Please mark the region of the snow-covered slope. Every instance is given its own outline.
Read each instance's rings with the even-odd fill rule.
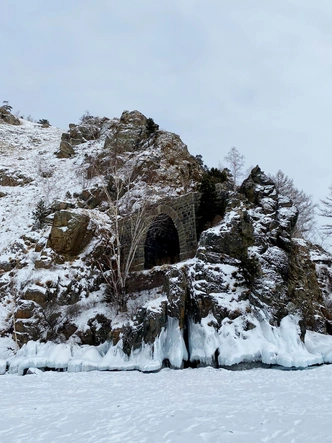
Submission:
[[[66,188],[66,182],[71,181],[72,177],[65,168],[64,162],[56,159],[54,153],[58,147],[61,136],[61,130],[53,127],[45,128],[38,124],[22,120],[20,126],[14,126],[7,124],[0,124],[0,156],[1,160],[0,167],[1,196],[0,221],[0,251],[3,252],[6,247],[26,232],[28,227],[32,225],[32,212],[40,198],[52,200],[65,195],[60,191]]]

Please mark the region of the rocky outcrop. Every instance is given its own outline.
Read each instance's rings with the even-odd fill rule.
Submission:
[[[85,142],[95,140],[99,138],[101,134],[102,130],[108,127],[110,120],[106,118],[101,118],[95,117],[88,115],[84,115],[81,120],[81,123],[77,125],[75,124],[70,124],[68,132],[62,134],[59,150],[56,154],[58,158],[69,158],[75,155],[75,151],[74,147]]]
[[[76,255],[89,243],[92,238],[94,230],[93,227],[90,223],[90,219],[88,215],[80,212],[73,212],[62,210],[55,213],[52,227],[48,242],[48,246],[58,253],[63,254]]]
[[[287,272],[288,279],[287,280],[288,285],[287,296],[288,308],[294,312],[301,311],[304,323],[309,329],[323,332],[327,332],[326,320],[323,307],[325,303],[323,293],[323,288],[319,281],[316,265],[311,257],[309,245],[300,239],[292,241],[292,247],[289,254],[289,266]]]
[[[0,124],[1,122],[6,123],[12,125],[19,125],[21,124],[19,119],[12,114],[11,114],[10,110],[5,107],[7,106],[4,106],[0,107]]]
[[[69,158],[77,155],[78,145],[88,142],[104,145],[102,151],[97,151],[91,155],[86,156],[86,176],[88,180],[96,176],[106,176],[110,178],[109,190],[112,194],[112,177],[115,167],[119,174],[123,170],[123,189],[129,188],[127,177],[130,174],[130,182],[131,194],[137,193],[136,188],[141,187],[144,182],[151,188],[149,197],[152,197],[161,182],[163,188],[169,186],[168,193],[178,188],[178,193],[185,193],[196,187],[204,170],[195,157],[189,154],[187,147],[182,141],[178,135],[165,131],[159,130],[159,126],[150,118],[146,118],[140,111],[124,111],[119,119],[112,120],[92,117],[86,119],[79,125],[71,124],[68,132],[63,134],[57,157],[62,158]]]
[[[121,116],[119,121],[115,123],[113,130],[106,138],[105,142],[104,149],[121,153],[122,152],[131,152],[140,149],[145,141],[147,140],[149,134],[146,129],[147,119],[144,115],[137,111],[124,111]]]
[[[195,189],[202,174],[203,170],[197,159],[189,154],[187,147],[182,141],[178,135],[158,129],[159,127],[154,123],[152,119],[147,119],[144,115],[137,111],[124,111],[119,121],[114,121],[110,131],[107,136],[105,142],[103,155],[111,160],[120,153],[125,154],[118,166],[125,166],[132,165],[132,178],[135,183],[145,183],[153,188],[153,193],[158,186],[158,183],[168,186],[170,190],[175,188],[182,189],[181,193],[186,193],[191,189]],[[106,163],[106,167],[110,165]]]

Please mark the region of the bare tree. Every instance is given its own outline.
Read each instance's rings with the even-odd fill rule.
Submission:
[[[242,170],[243,167],[245,162],[245,156],[241,154],[240,153],[237,149],[236,147],[232,147],[225,158],[225,159],[229,166],[229,168],[233,176],[234,183],[234,187],[235,189],[238,184],[238,182],[239,178],[243,175]]]
[[[46,205],[50,205],[53,201],[61,195],[62,189],[54,174],[54,170],[48,165],[44,158],[40,156],[36,156],[35,161],[36,171],[39,176],[39,181],[38,179],[39,186],[39,190],[38,195],[35,203],[40,200],[40,196],[45,201]]]
[[[112,163],[108,171],[109,183],[103,187],[107,199],[108,207],[108,213],[110,220],[110,228],[102,231],[103,240],[107,250],[107,256],[106,260],[108,269],[104,270],[101,264],[100,265],[107,283],[111,292],[110,300],[123,312],[126,308],[127,299],[126,288],[127,282],[136,252],[141,240],[148,230],[148,219],[146,216],[147,204],[147,199],[142,188],[140,197],[135,209],[130,198],[130,192],[133,186],[133,182],[134,172],[132,167],[126,169],[118,167],[117,159],[113,159]]]
[[[319,215],[324,217],[331,218],[332,218],[332,185],[330,185],[329,189],[329,193],[326,198],[321,200],[320,212]],[[329,224],[323,225],[323,232],[327,235],[331,235],[332,233],[332,225],[330,222]]]
[[[12,296],[11,304],[12,302],[10,314],[12,322],[13,334],[13,338],[15,342],[17,350],[18,348],[19,350],[19,345],[16,327],[16,317],[15,317],[17,310],[17,308],[19,297],[18,287],[16,279],[12,279],[9,285],[10,292]]]
[[[275,182],[276,188],[279,194],[289,197],[297,209],[299,213],[295,229],[294,236],[303,237],[309,239],[315,235],[315,212],[318,204],[313,204],[312,197],[295,187],[293,180],[286,175],[279,169],[275,175],[271,175],[270,178]]]
[[[151,200],[148,196],[148,192],[155,198],[153,184],[157,178],[156,174],[149,175],[149,180],[138,180],[142,171],[142,167],[146,159],[139,162],[126,154],[132,152],[134,146],[147,139],[141,130],[133,137],[124,137],[122,125],[116,124],[112,128],[112,135],[106,138],[104,153],[93,161],[89,170],[91,176],[99,175],[104,177],[103,189],[108,209],[109,224],[101,229],[103,244],[105,248],[104,261],[98,263],[108,285],[110,293],[107,298],[114,303],[114,307],[122,311],[126,310],[128,295],[126,291],[128,279],[138,247],[148,230],[150,219],[146,213]],[[154,133],[158,126],[150,119],[150,132]]]

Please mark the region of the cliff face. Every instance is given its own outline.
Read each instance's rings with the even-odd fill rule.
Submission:
[[[297,210],[287,198],[277,195],[274,184],[256,167],[237,192],[230,194],[224,218],[218,225],[203,232],[199,241],[196,257],[189,261],[151,271],[150,278],[158,272],[154,289],[150,286],[151,297],[135,312],[129,324],[113,329],[111,335],[115,349],[120,348],[131,359],[143,346],[166,346],[160,343],[160,336],[165,342],[175,340],[176,348],[172,347],[162,356],[173,366],[210,364],[216,366],[230,365],[246,361],[259,361],[268,364],[296,365],[296,347],[304,343],[307,329],[324,333],[330,330],[329,316],[327,309],[330,263],[325,253],[310,254],[311,246],[300,239],[292,239],[291,235],[296,222]],[[140,305],[147,292],[140,291],[131,297]],[[295,343],[294,348],[285,344],[287,333]],[[139,274],[134,276],[134,280],[140,278]],[[311,363],[317,362],[313,356]]]
[[[227,178],[217,189],[226,209],[199,237],[195,258],[174,263],[181,254],[180,217],[160,203],[198,190],[203,170],[177,135],[160,130],[154,122],[136,111],[125,111],[119,119],[86,117],[80,125],[72,125],[65,135],[56,129],[22,121],[20,127],[0,123],[2,175],[13,179],[0,182],[1,221],[0,284],[0,332],[5,344],[13,338],[19,346],[33,340],[99,345],[105,342],[108,351],[104,369],[120,368],[158,369],[164,365],[176,367],[207,364],[218,366],[250,361],[297,366],[320,363],[322,359],[310,349],[307,340],[312,331],[327,334],[332,333],[331,292],[331,256],[319,248],[292,236],[298,214],[291,201],[277,193],[274,184],[257,166],[236,192]],[[150,255],[158,241],[158,249],[166,248],[173,259],[156,259],[166,264],[130,274],[125,287],[125,303],[115,304],[109,277],[115,271],[110,242],[114,242],[114,218],[109,216],[115,200],[122,223],[128,223],[142,206],[159,208],[154,219],[146,215],[149,225],[142,235],[155,230],[149,241]],[[32,214],[40,197],[47,203],[47,210],[38,224]],[[167,221],[157,225],[155,221],[167,216]],[[199,209],[199,198],[195,198],[195,210]]]

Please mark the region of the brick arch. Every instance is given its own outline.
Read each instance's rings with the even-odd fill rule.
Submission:
[[[137,269],[143,269],[145,260],[144,249],[147,237],[149,227],[151,226],[158,215],[165,214],[170,217],[177,231],[179,239],[179,245],[180,251],[179,256],[181,261],[186,258],[184,252],[186,249],[186,239],[185,230],[183,224],[180,219],[176,211],[170,206],[166,204],[162,204],[158,206],[149,210],[147,217],[147,230],[145,234],[142,238],[137,249],[136,255],[140,258],[140,262],[134,267]]]
[[[183,224],[180,219],[177,213],[172,207],[168,205],[163,204],[155,208],[154,214],[152,216],[151,220],[149,220],[149,225],[152,225],[151,224],[158,215],[163,214],[163,213],[167,215],[171,218],[178,233],[179,238],[180,254],[180,261],[181,259],[181,252],[183,252],[186,248],[186,239],[185,230]],[[144,237],[144,241],[143,245],[145,244],[146,238],[146,234]]]
[[[131,269],[133,271],[143,270],[145,261],[144,250],[147,234],[149,228],[157,217],[162,214],[166,214],[171,219],[178,234],[179,240],[179,259],[182,261],[191,258],[195,255],[197,245],[195,217],[195,193],[190,193],[186,195],[174,198],[165,199],[161,203],[149,208],[146,213],[146,220],[147,230],[143,236],[139,243]]]
[[[160,266],[164,264],[172,264],[180,262],[180,244],[178,231],[170,215],[165,212],[167,211],[162,211],[156,217],[152,217],[152,220],[147,227],[144,245],[144,269],[150,269],[156,266]]]

